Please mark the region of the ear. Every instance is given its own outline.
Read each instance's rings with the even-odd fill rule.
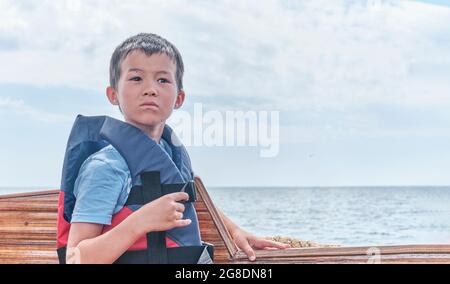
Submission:
[[[180,90],[177,95],[174,108],[177,109],[178,109],[183,105],[185,98],[185,92],[182,90]]]
[[[106,90],[106,94],[111,104],[115,105],[119,105],[119,102],[116,90],[112,87],[108,86]]]

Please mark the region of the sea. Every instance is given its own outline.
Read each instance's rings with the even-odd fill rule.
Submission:
[[[372,187],[357,186],[353,187],[209,187],[208,191],[214,203],[235,223],[247,231],[262,237],[282,236],[311,241],[321,244],[348,246],[394,245],[407,244],[450,244],[450,186],[439,186],[388,186]],[[0,194],[6,194],[44,190],[44,188],[12,188],[0,187]]]

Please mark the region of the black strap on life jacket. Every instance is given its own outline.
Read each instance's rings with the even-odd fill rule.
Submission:
[[[212,263],[212,259],[214,258],[214,245],[204,242],[203,242],[201,246],[189,246],[183,247],[167,248],[168,262],[170,264],[194,264],[198,263],[206,248],[206,250],[211,261],[205,263]],[[148,254],[147,250],[138,250],[136,251],[128,251],[121,255],[113,264],[144,264],[148,263]],[[57,249],[58,258],[60,264],[66,264],[66,254],[67,250],[66,246],[61,248]]]
[[[166,243],[166,231],[161,231],[159,232],[151,232],[147,233],[147,256],[149,264],[164,264],[168,263],[168,259]],[[142,200],[142,204],[146,204],[162,196],[162,191],[160,177],[160,172],[154,171],[146,172],[141,174],[142,187],[141,196]]]
[[[199,257],[206,251],[211,262],[206,263],[211,263],[214,256],[214,246],[208,243],[203,242],[201,246],[189,246],[183,247],[167,248],[168,262],[170,264],[195,264],[199,263]],[[137,251],[128,251],[125,253],[114,262],[116,264],[143,264],[147,263],[147,252],[144,250],[139,250]]]
[[[168,184],[162,184],[161,189],[162,195],[170,194],[177,192],[186,192],[189,196],[189,200],[184,202],[194,202],[197,200],[195,183],[192,181],[186,183]],[[142,196],[143,186],[133,186],[130,191],[128,198],[124,206],[135,205],[142,205],[146,204]]]
[[[204,243],[200,246],[169,248],[166,247],[166,231],[161,232],[153,232],[147,233],[147,250],[131,251],[126,252],[114,263],[147,263],[152,264],[183,263],[196,263],[205,250],[213,260],[214,248],[211,244]],[[150,171],[140,174],[142,186],[135,186],[131,189],[127,200],[125,206],[132,205],[144,205],[157,199],[166,194],[177,192],[186,192],[189,196],[189,200],[184,202],[196,202],[196,190],[194,182],[178,184],[161,184],[160,177],[160,172],[156,171]],[[66,246],[57,250],[60,264],[66,263]]]

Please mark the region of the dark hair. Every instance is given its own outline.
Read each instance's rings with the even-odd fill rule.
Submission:
[[[123,61],[132,51],[139,50],[143,51],[146,55],[150,56],[154,54],[165,54],[172,59],[176,66],[176,80],[178,91],[183,90],[183,84],[184,64],[181,55],[175,46],[165,39],[155,34],[147,33],[141,33],[127,39],[117,47],[112,55],[110,63],[110,86],[116,89],[121,73],[121,65]]]

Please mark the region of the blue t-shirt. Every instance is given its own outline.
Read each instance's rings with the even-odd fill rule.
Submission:
[[[77,178],[74,185],[74,194],[76,198],[76,202],[72,216],[71,223],[76,222],[93,223],[107,225],[111,225],[112,216],[121,210],[125,204],[132,185],[131,182],[131,174],[125,160],[113,146],[109,145],[95,153],[85,160],[81,167]],[[159,144],[172,160],[172,150],[167,142],[161,139]]]

